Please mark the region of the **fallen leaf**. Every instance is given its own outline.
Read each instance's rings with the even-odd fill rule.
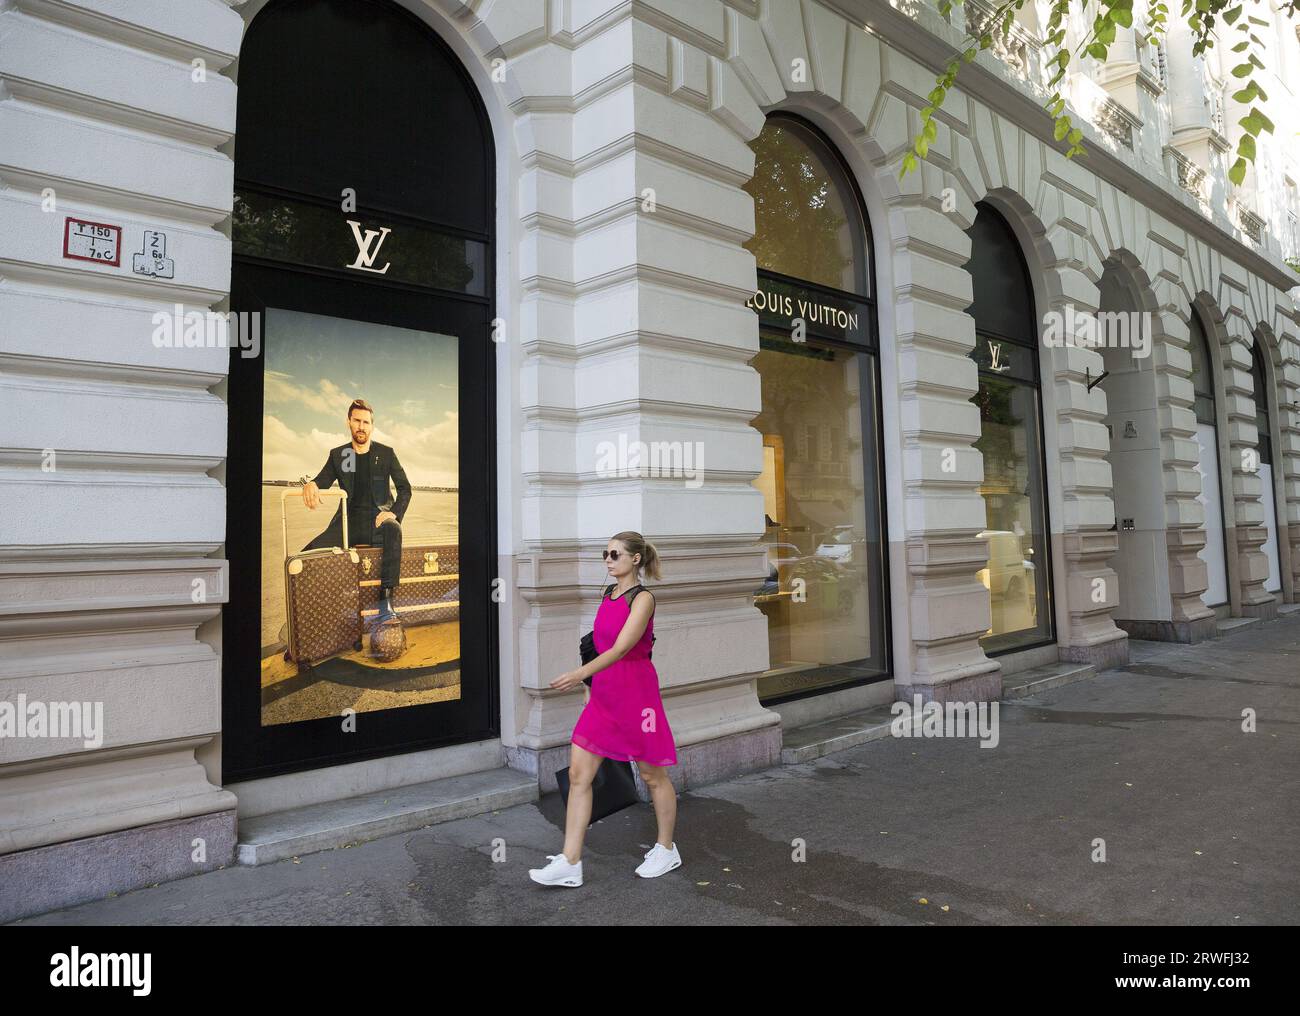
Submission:
[[[918,901],[919,904],[925,905],[929,902],[927,898],[922,897]]]

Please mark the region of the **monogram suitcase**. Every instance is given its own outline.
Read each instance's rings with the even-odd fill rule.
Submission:
[[[346,498],[345,491],[321,491],[322,495],[337,493],[342,499],[342,547],[323,548],[291,554],[288,548],[286,502],[289,497],[301,498],[301,491],[287,490],[282,494],[282,528],[285,550],[286,615],[288,620],[288,646],[286,655],[298,664],[309,666],[342,652],[359,647],[362,631],[357,580],[360,560],[357,550],[348,548]]]
[[[392,596],[392,606],[404,625],[411,626],[459,620],[459,591],[458,544],[404,546],[399,571],[400,580]],[[377,616],[382,558],[382,548],[361,546],[355,548],[360,558],[359,581],[360,612],[364,621]]]

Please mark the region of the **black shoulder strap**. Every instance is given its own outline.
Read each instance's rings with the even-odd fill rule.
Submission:
[[[631,603],[635,598],[638,592],[644,590],[652,597],[652,605],[655,601],[654,594],[640,584],[637,585],[628,590],[624,595],[626,598],[630,593],[630,598],[626,601],[630,607]]]

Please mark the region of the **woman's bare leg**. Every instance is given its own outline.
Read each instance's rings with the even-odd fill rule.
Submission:
[[[565,840],[563,854],[569,862],[575,864],[580,860],[586,831],[589,826],[592,808],[592,783],[603,758],[588,751],[575,744],[571,744],[571,754],[569,771],[570,783],[567,806]]]
[[[672,849],[675,826],[677,797],[665,767],[653,766],[637,762],[641,777],[650,792],[656,816],[658,831],[658,842],[666,849]]]

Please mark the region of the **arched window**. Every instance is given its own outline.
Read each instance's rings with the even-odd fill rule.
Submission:
[[[1207,336],[1199,314],[1194,310],[1190,316],[1189,326],[1190,334],[1190,353],[1192,364],[1191,378],[1195,395],[1194,408],[1198,423],[1202,423],[1211,426],[1217,426],[1212,360],[1209,353]]]
[[[1022,251],[1009,225],[991,206],[981,203],[968,234],[973,244],[966,268],[972,275],[973,303],[967,310],[975,320],[976,340],[971,355],[979,369],[979,389],[973,400],[981,411],[981,436],[975,446],[983,455],[984,479],[980,489],[985,501],[987,523],[980,537],[988,541],[990,561],[979,577],[990,593],[992,625],[980,642],[990,654],[1050,643],[1054,638],[1051,611],[1051,586],[1042,431],[1037,319],[1029,274]]]
[[[1226,560],[1225,529],[1222,510],[1221,473],[1219,461],[1216,400],[1214,390],[1213,361],[1210,356],[1207,334],[1198,312],[1193,308],[1189,321],[1193,390],[1199,452],[1197,468],[1201,478],[1201,492],[1198,498],[1204,508],[1205,516],[1206,544],[1198,554],[1207,565],[1207,589],[1201,596],[1207,606],[1219,606],[1229,600]]]
[[[260,355],[231,355],[227,542],[232,592],[223,627],[225,777],[261,775],[493,736],[497,727],[490,585],[494,573],[492,255],[494,208],[494,149],[485,109],[464,68],[431,28],[390,0],[273,0],[251,21],[239,57],[231,308],[260,325]],[[381,626],[390,609],[405,623],[405,652],[392,626]],[[309,511],[303,485],[313,480],[322,506]],[[348,708],[364,715],[349,732],[338,718]]]
[[[1263,338],[1256,334],[1252,349],[1252,361],[1251,372],[1257,431],[1258,472],[1261,482],[1261,500],[1264,511],[1264,523],[1267,534],[1262,550],[1268,562],[1268,575],[1264,583],[1264,590],[1277,593],[1282,587],[1279,548],[1279,530],[1272,470],[1272,426],[1268,398],[1269,375],[1264,360]]]
[[[754,598],[768,619],[770,671],[757,684],[766,703],[888,677],[888,639],[878,353],[869,227],[860,196],[839,156],[819,132],[800,118],[774,113],[753,143],[756,172],[746,188],[754,199],[756,232],[746,246],[757,257],[758,289],[748,305],[760,314],[760,350],[752,362],[761,377],[762,411],[751,424],[763,434],[764,468],[755,485],[763,492],[769,560],[768,580]]]

